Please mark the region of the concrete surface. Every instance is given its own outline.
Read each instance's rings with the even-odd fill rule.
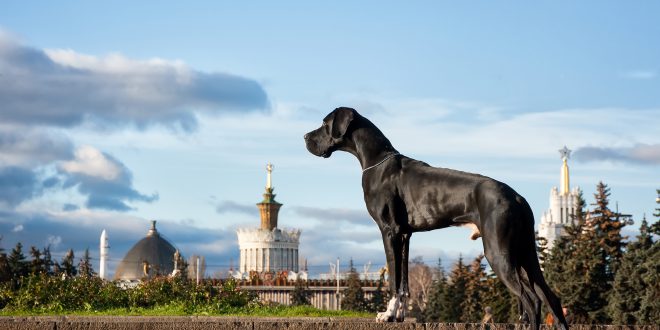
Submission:
[[[302,317],[290,318],[232,317],[176,316],[150,317],[141,316],[32,316],[28,317],[0,317],[0,330],[70,330],[97,329],[120,330],[135,329],[148,330],[155,329],[182,330],[217,329],[240,330],[238,329],[259,330],[284,329],[289,330],[371,330],[380,329],[403,330],[525,330],[529,327],[517,324],[493,324],[485,326],[480,324],[416,323],[412,322],[394,323],[376,323],[374,319],[352,318],[330,318],[324,317],[306,318]],[[652,326],[572,325],[571,330],[660,330],[658,326]],[[543,325],[541,329],[549,329]]]

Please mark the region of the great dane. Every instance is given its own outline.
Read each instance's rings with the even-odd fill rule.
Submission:
[[[482,237],[485,256],[496,275],[518,298],[534,329],[539,329],[541,318],[541,300],[549,307],[561,329],[569,329],[559,300],[544,281],[536,250],[533,213],[526,200],[506,184],[484,176],[450,169],[432,167],[425,163],[400,154],[385,136],[375,125],[352,108],[341,107],[336,109],[324,118],[321,127],[304,135],[307,150],[314,155],[327,158],[336,150],[346,151],[356,156],[362,168],[362,185],[367,209],[381,231],[388,266],[391,297],[386,311],[378,313],[377,320],[386,322],[403,321],[408,290],[408,265],[409,241],[412,233],[456,226],[466,226],[472,229],[471,239]]]

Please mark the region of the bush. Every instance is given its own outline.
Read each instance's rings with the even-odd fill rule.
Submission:
[[[0,285],[0,308],[6,311],[16,311],[32,313],[95,312],[117,309],[136,310],[158,307],[174,306],[177,310],[181,309],[187,314],[202,312],[220,314],[239,308],[257,306],[257,294],[241,291],[233,280],[226,281],[217,287],[209,283],[196,284],[185,279],[160,277],[140,283],[136,288],[121,289],[117,282],[104,281],[97,277],[71,277],[63,279],[59,277],[41,274],[31,276],[21,281],[21,286],[14,290],[6,283]]]

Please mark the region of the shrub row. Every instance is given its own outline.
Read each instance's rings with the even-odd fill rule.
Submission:
[[[57,313],[82,311],[91,312],[125,308],[128,312],[132,310],[172,305],[181,305],[186,313],[206,312],[216,314],[222,314],[231,310],[258,305],[257,297],[254,293],[239,290],[234,281],[226,281],[217,286],[207,283],[196,284],[186,279],[162,277],[142,282],[134,288],[120,288],[119,283],[104,281],[97,277],[75,277],[63,278],[41,274],[23,278],[19,287],[14,288],[8,283],[0,284],[0,309],[7,311],[19,311],[35,313]]]

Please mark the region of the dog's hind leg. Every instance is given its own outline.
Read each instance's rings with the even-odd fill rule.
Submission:
[[[533,299],[523,285],[521,277],[516,266],[511,261],[511,256],[507,253],[501,253],[496,255],[486,248],[485,255],[494,272],[497,276],[513,294],[517,296],[522,307],[522,308],[529,318],[532,325],[538,324],[539,319],[536,315],[536,305]],[[534,328],[533,329],[538,330],[538,327]]]
[[[536,256],[535,254],[528,259],[528,264],[525,268],[531,282],[536,293],[550,309],[554,317],[556,324],[563,330],[568,330],[568,325],[563,313],[560,299],[554,294],[545,281]]]

